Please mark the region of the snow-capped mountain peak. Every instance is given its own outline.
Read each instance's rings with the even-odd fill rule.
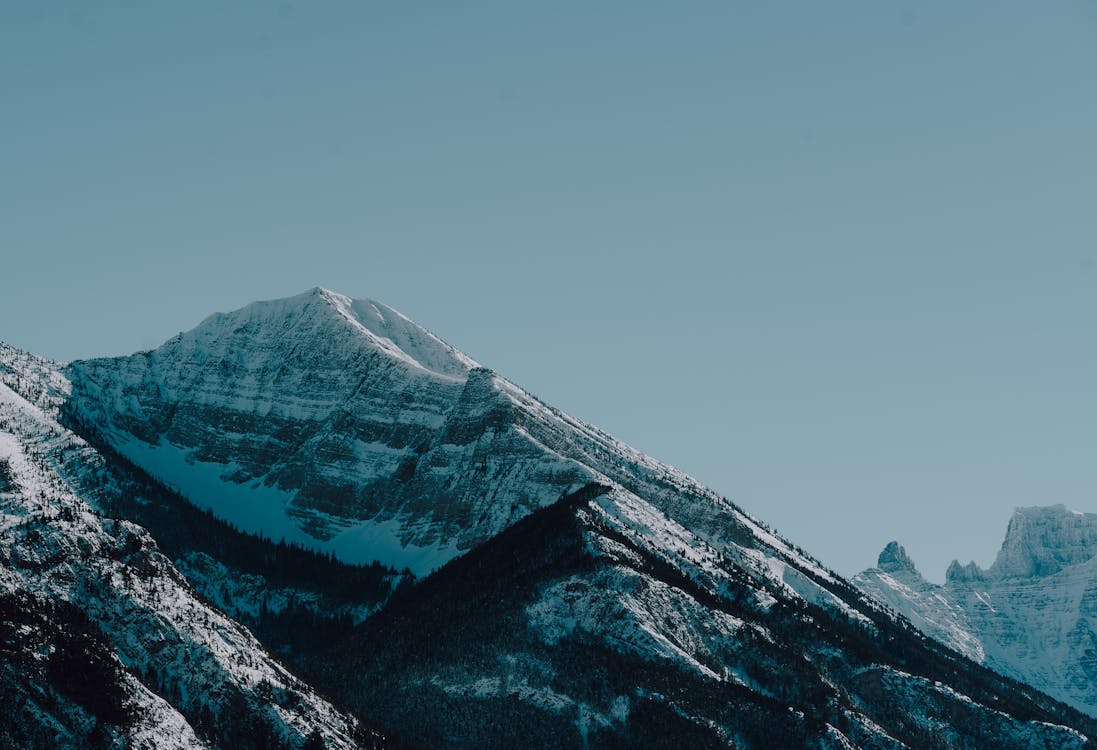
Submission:
[[[317,287],[305,294],[319,297],[330,304],[334,309],[365,336],[392,355],[426,371],[454,378],[464,377],[470,369],[480,366],[476,362],[414,322],[398,311],[380,302],[366,298],[355,299],[329,290]]]
[[[312,338],[324,338],[348,346],[369,347],[398,362],[427,374],[448,378],[463,378],[477,363],[404,315],[381,302],[366,298],[354,298],[320,287],[315,287],[305,292],[286,298],[254,302],[235,311],[210,315],[189,333],[180,334],[179,339],[197,346],[203,343],[224,342],[227,332],[289,336],[307,333]]]

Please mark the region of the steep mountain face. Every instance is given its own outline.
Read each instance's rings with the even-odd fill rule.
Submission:
[[[244,528],[330,550],[344,561],[379,561],[423,574],[495,535],[534,510],[593,480],[617,484],[687,518],[717,545],[762,534],[776,550],[810,568],[819,566],[759,529],[758,524],[689,477],[544,404],[383,305],[316,289],[294,298],[253,304],[232,313],[215,315],[156,350],[122,358],[75,362],[65,370],[73,385],[68,407],[97,428],[112,447],[192,500]]]
[[[122,454],[242,528],[328,549],[346,561],[380,561],[424,573],[492,536],[529,511],[558,498],[570,484],[591,478],[588,472],[541,447],[511,418],[518,408],[497,377],[386,306],[317,289],[294,298],[250,305],[233,313],[215,315],[156,350],[124,358],[73,363],[68,371],[73,383],[72,405]]]
[[[1031,690],[988,672],[924,638],[738,508],[681,473],[544,404],[381,304],[317,289],[294,298],[255,304],[208,320],[150,353],[71,364],[60,377],[72,383],[64,408],[71,421],[186,497],[246,530],[306,544],[349,561],[379,561],[429,576],[412,587],[392,579],[393,598],[334,642],[333,650],[306,655],[309,671],[366,717],[434,747],[513,747],[517,734],[531,747],[717,746],[724,747],[1082,747],[1097,728],[1085,717]],[[183,571],[205,581],[221,562],[197,556],[184,559]],[[251,584],[229,570],[224,606]]]
[[[927,583],[912,566],[896,570],[890,563],[895,542],[882,554],[878,567],[861,573],[853,580],[864,591],[910,619],[919,629],[991,668],[1032,685],[1054,697],[1092,715],[1097,715],[1097,515],[1076,512],[1057,506],[1018,509],[1010,521],[1005,540],[994,563],[987,569],[952,562],[944,586]]]
[[[156,350],[122,358],[74,362],[64,371],[72,384],[66,408],[95,428],[111,447],[181,491],[183,495],[246,529],[326,548],[344,559],[406,564],[421,575],[494,536],[528,514],[589,483],[599,482],[634,495],[691,529],[701,542],[762,568],[812,602],[836,600],[813,579],[833,583],[835,576],[721,497],[684,474],[543,403],[379,303],[317,289],[289,299],[255,303],[232,313],[215,315]]]
[[[201,601],[143,528],[98,511],[124,489],[104,458],[54,418],[68,387],[54,365],[0,344],[0,590],[0,746],[30,748],[130,747],[135,748],[273,747],[299,748],[310,738],[322,740],[328,748],[357,748],[368,739],[354,718],[335,709],[269,656],[250,632]]]

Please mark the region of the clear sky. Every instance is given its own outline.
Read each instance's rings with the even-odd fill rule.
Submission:
[[[713,2],[3,3],[0,7],[0,340],[62,359],[147,349],[212,312],[322,286],[387,302],[540,397],[697,476],[845,574],[869,566],[888,539],[901,540],[928,577],[940,580],[950,558],[991,562],[1014,506],[1056,503],[1097,511],[1097,2]]]

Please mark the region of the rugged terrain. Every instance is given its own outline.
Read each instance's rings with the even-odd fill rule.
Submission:
[[[0,345],[0,640],[0,673],[0,746],[16,748],[132,747],[137,748],[298,748],[311,739],[331,748],[355,748],[381,741],[349,715],[336,709],[271,657],[249,631],[203,601],[142,527],[101,512],[132,489],[105,457],[53,418],[67,393],[67,383],[51,362]]]
[[[216,315],[152,351],[61,366],[5,349],[6,381],[81,451],[72,466],[101,465],[119,491],[88,495],[89,519],[117,514],[119,527],[150,540],[148,551],[171,576],[184,575],[212,613],[245,639],[251,636],[217,609],[240,621],[319,689],[344,701],[364,725],[380,725],[429,747],[635,747],[850,748],[1084,747],[1097,735],[1097,722],[1035,690],[993,672],[928,638],[729,501],[676,470],[545,404],[380,303],[317,290]],[[318,705],[314,727],[330,747],[339,746],[353,721],[298,685]],[[256,712],[282,699],[280,673],[253,691]],[[55,459],[59,479],[73,495],[83,491],[87,469],[66,469]],[[252,640],[250,658],[278,667]],[[180,663],[153,659],[156,668],[174,674]],[[80,605],[100,628],[100,611]]]
[[[1097,515],[1080,513],[1060,505],[1017,509],[1010,522],[1003,545],[994,563],[986,571],[973,563],[950,565],[944,586],[926,582],[897,543],[889,543],[876,566],[853,579],[860,588],[905,616],[924,632],[993,669],[1023,681],[1091,715],[1097,715]]]
[[[417,741],[433,747],[515,747],[518,725],[523,747],[868,748],[1083,747],[1088,741],[1060,722],[1092,732],[1091,723],[1024,686],[1002,678],[941,647],[861,597],[847,585],[783,563],[766,547],[729,546],[718,550],[634,495],[595,483],[535,513],[400,595],[317,661],[313,673],[362,711]],[[818,597],[819,605],[797,593],[797,587]]]

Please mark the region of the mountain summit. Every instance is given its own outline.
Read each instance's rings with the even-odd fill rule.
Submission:
[[[355,299],[317,286],[293,297],[252,303],[234,312],[212,314],[189,333],[180,334],[176,339],[184,349],[195,352],[207,344],[213,349],[204,353],[213,355],[218,347],[230,342],[243,345],[250,351],[274,345],[274,337],[285,335],[297,340],[306,339],[316,342],[342,343],[349,348],[348,357],[369,349],[376,350],[394,361],[424,373],[447,378],[462,378],[478,364],[396,310],[380,302],[367,298]]]

